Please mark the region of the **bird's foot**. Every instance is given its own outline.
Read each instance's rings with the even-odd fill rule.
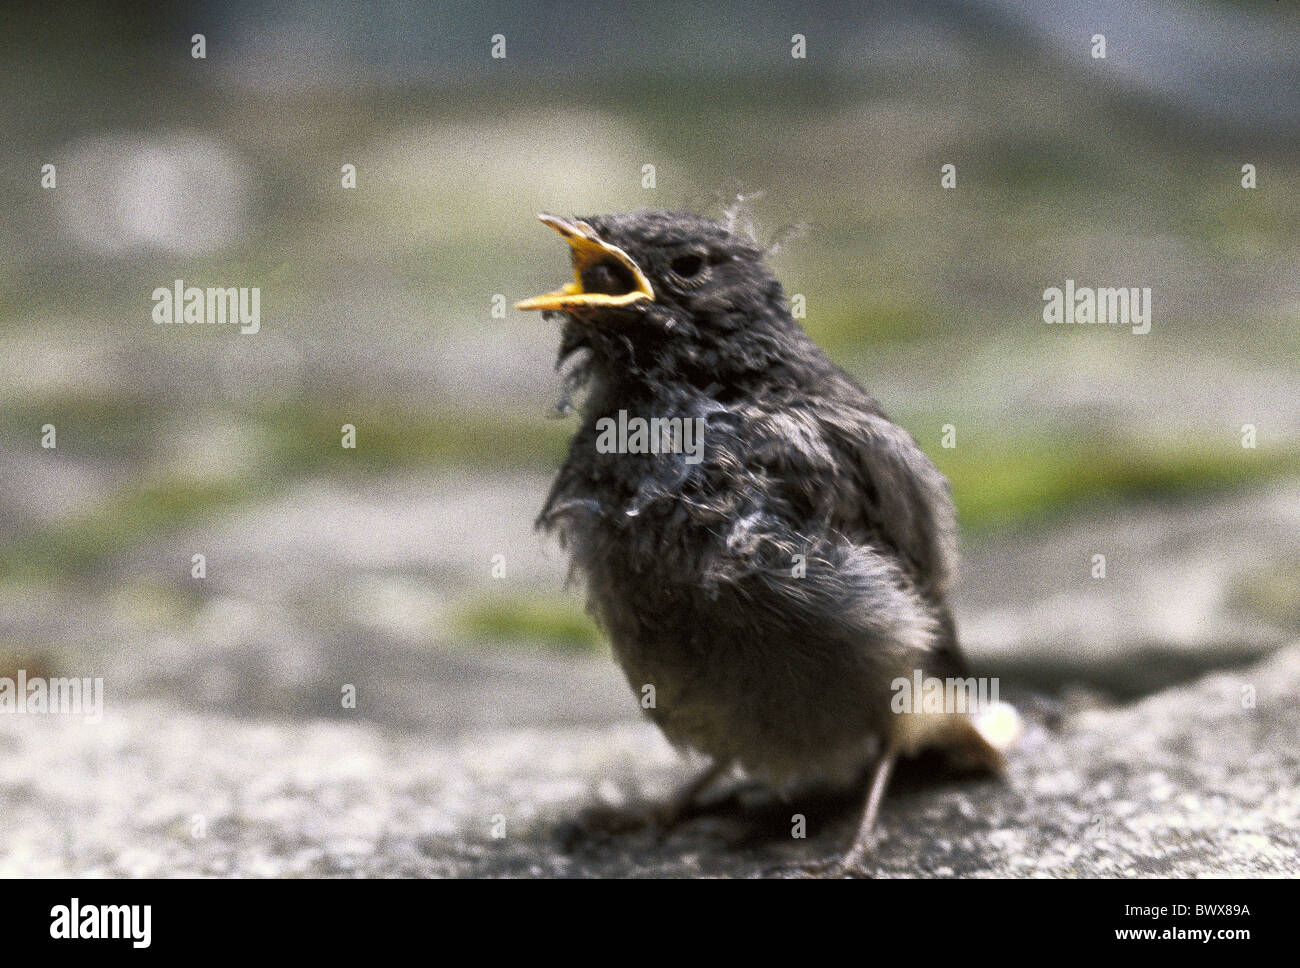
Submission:
[[[656,804],[619,807],[603,804],[585,809],[578,817],[563,824],[556,833],[564,852],[569,852],[586,843],[647,831],[652,832],[660,840],[678,824],[680,811],[673,809],[674,804]]]
[[[808,861],[776,866],[764,870],[761,876],[782,879],[828,879],[865,878],[871,876],[863,863],[864,855],[856,855],[852,852]]]
[[[840,854],[824,858],[769,868],[763,872],[763,876],[787,879],[824,879],[869,878],[873,875],[866,862],[874,853],[881,839],[878,831],[872,829],[859,835],[847,850]]]
[[[648,830],[652,830],[657,840],[662,841],[667,834],[697,813],[699,809],[698,795],[729,768],[727,761],[716,761],[699,774],[668,800],[658,803],[619,807],[603,804],[587,808],[578,818],[563,825],[557,833],[563,850],[569,852],[584,842]]]

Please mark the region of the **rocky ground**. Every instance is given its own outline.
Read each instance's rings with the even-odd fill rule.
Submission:
[[[941,777],[926,763],[903,771],[884,806],[876,875],[1298,874],[1295,735],[1300,682],[1300,486],[1300,337],[1295,293],[1298,101],[1295,5],[1186,2],[1113,9],[1096,25],[1079,2],[978,4],[807,5],[796,27],[769,2],[738,18],[647,15],[613,32],[602,17],[525,18],[485,28],[475,4],[441,5],[437,16],[347,16],[213,8],[212,60],[187,58],[168,17],[83,13],[52,30],[39,7],[6,18],[0,172],[12,175],[0,228],[0,675],[104,677],[104,720],[0,714],[0,875],[483,876],[752,875],[836,848],[852,826],[853,798],[774,800],[733,780],[710,810],[669,836],[575,841],[571,822],[585,808],[663,798],[693,770],[649,726],[564,582],[564,559],[529,527],[571,427],[544,417],[561,392],[555,323],[505,307],[564,279],[568,257],[533,215],[680,207],[730,217],[764,246],[812,337],[877,396],[951,478],[968,538],[955,612],[976,672],[998,678],[1027,725],[1004,781]],[[174,281],[264,290],[259,330],[155,324],[149,293]],[[1091,287],[1152,287],[1152,328],[1045,325],[1041,293],[1070,279]],[[485,36],[510,34],[509,62],[483,56]],[[1087,56],[1094,29],[1111,36],[1107,58]],[[786,57],[794,29],[808,39],[808,58]],[[792,815],[807,817],[808,839],[791,837]]]
[[[121,708],[94,731],[70,721],[4,726],[4,872],[11,875],[468,876],[751,876],[834,850],[851,827],[851,805],[821,800],[768,803],[724,796],[719,815],[698,817],[665,839],[645,833],[566,846],[566,825],[583,806],[664,796],[687,772],[651,727],[628,720],[581,727],[533,725],[452,739],[436,729],[400,730],[336,722],[248,721],[155,702]],[[870,867],[877,876],[1293,876],[1300,872],[1300,757],[1293,743],[1300,726],[1300,648],[1298,644],[1240,673],[1216,674],[1125,707],[1068,716],[1055,728],[1034,724],[1012,759],[1006,781],[936,781],[911,769],[896,787],[883,810],[884,841]],[[789,837],[794,813],[808,817],[808,840]],[[1254,707],[1242,706],[1245,687],[1255,688]]]
[[[638,803],[666,796],[693,769],[644,722],[608,656],[515,645],[470,648],[456,639],[455,600],[495,589],[487,560],[501,548],[513,588],[559,587],[564,565],[527,533],[527,513],[537,482],[525,479],[469,488],[448,478],[356,493],[307,491],[124,562],[110,599],[71,597],[60,605],[68,631],[79,628],[95,661],[66,668],[47,655],[55,673],[106,676],[105,714],[97,725],[72,717],[0,716],[0,873],[7,875],[474,876],[750,876],[833,851],[851,829],[855,802],[811,793],[783,802],[734,778],[719,784],[710,809],[668,836],[574,839],[572,822],[586,806]],[[869,872],[882,876],[1271,876],[1300,874],[1300,635],[1294,542],[1300,510],[1292,484],[1245,496],[1089,515],[978,545],[967,554],[958,614],[979,672],[998,676],[1027,724],[1004,781],[938,775],[927,762],[904,769],[882,811],[883,842]],[[208,549],[214,582],[198,605],[178,613],[155,578],[178,545]],[[1093,553],[1108,554],[1108,578],[1091,577]],[[341,685],[357,686],[357,709],[341,709]],[[807,840],[791,837],[793,815],[807,817]],[[22,632],[23,611],[10,601],[11,628]]]

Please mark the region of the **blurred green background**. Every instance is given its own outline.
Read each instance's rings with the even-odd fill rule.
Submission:
[[[591,648],[601,640],[562,581],[563,559],[527,530],[574,424],[553,417],[555,327],[532,314],[491,315],[495,293],[512,303],[564,278],[568,256],[533,215],[673,207],[716,215],[740,193],[760,242],[791,236],[771,258],[788,292],[806,296],[808,331],[914,435],[952,481],[969,548],[1080,513],[1215,496],[1300,476],[1299,14],[1295,4],[1180,2],[1143,10],[1102,3],[1025,3],[679,4],[199,4],[9,5],[1,16],[0,458],[0,666],[129,668],[136,686],[277,711],[335,708],[339,678],[402,676],[404,649]],[[150,293],[180,277],[187,285],[261,287],[261,332],[152,323]],[[1082,285],[1152,287],[1152,330],[1043,324],[1041,292],[1070,278]],[[1285,610],[1298,574],[1289,558],[1273,574]],[[208,578],[191,579],[192,554],[208,556]],[[1107,59],[1090,57],[1092,34],[1107,34]],[[357,426],[357,449],[340,448],[342,424]],[[57,450],[39,447],[43,425],[57,426]],[[807,58],[790,57],[792,34],[807,36]],[[942,165],[956,165],[957,188],[940,188]],[[1257,166],[1258,188],[1242,189],[1242,165]],[[57,188],[40,188],[45,163],[57,165]],[[357,188],[340,187],[342,165],[356,165]],[[1258,447],[1242,449],[1242,425],[1257,426]],[[207,58],[191,58],[192,34],[205,34]],[[939,446],[944,424],[956,427],[957,447]],[[494,34],[505,36],[506,58],[490,57]]]

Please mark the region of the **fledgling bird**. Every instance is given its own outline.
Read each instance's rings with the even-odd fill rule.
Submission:
[[[809,781],[849,784],[871,767],[872,781],[856,836],[833,870],[850,873],[872,847],[875,817],[896,757],[936,746],[968,765],[1000,769],[1002,755],[965,713],[894,712],[894,684],[899,678],[967,676],[946,598],[956,565],[956,520],[947,482],[906,431],[889,421],[873,398],[827,358],[792,317],[783,291],[754,242],[710,220],[687,213],[643,211],[578,219],[538,216],[570,243],[575,280],[554,292],[523,301],[517,307],[558,314],[563,324],[558,366],[569,366],[569,389],[586,391],[578,430],[537,521],[540,529],[558,532],[587,586],[590,611],[604,627],[633,691],[653,685],[656,702],[646,711],[674,745],[708,755],[713,765],[661,815],[666,820],[733,764],[784,789]],[[704,446],[696,455],[667,445],[653,452],[613,453],[600,434],[621,417],[698,422]]]

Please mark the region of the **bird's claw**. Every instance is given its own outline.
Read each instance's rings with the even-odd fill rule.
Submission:
[[[776,866],[763,871],[761,876],[784,879],[831,879],[860,878],[870,876],[862,866],[860,861],[847,854],[808,861]]]
[[[872,832],[869,836],[854,842],[844,853],[818,859],[773,867],[764,871],[762,876],[786,879],[825,879],[868,878],[872,876],[865,862],[875,851],[880,839],[878,832]]]
[[[648,831],[660,842],[676,824],[678,814],[664,805],[631,807],[617,807],[609,805],[597,805],[586,809],[579,817],[562,825],[557,832],[562,848],[568,853],[584,842]]]

